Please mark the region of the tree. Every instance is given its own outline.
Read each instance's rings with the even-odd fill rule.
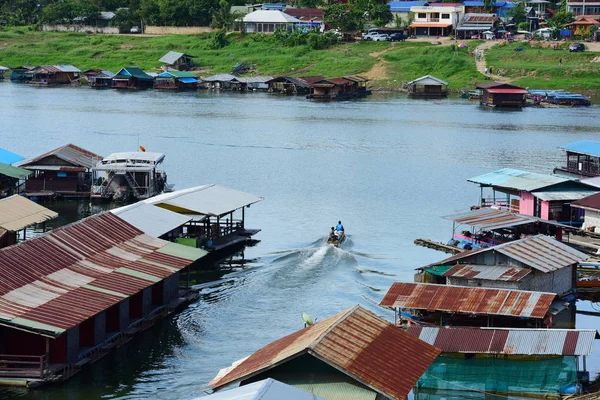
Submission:
[[[324,21],[329,27],[346,31],[360,30],[362,28],[364,21],[363,13],[356,9],[348,6],[345,4],[340,4],[334,3],[325,7],[324,12],[325,14]]]
[[[387,4],[374,3],[370,8],[368,12],[370,16],[371,21],[375,26],[380,27],[384,26],[388,23],[392,21],[393,17],[390,8]]]
[[[215,12],[212,17],[212,21],[211,26],[214,28],[224,28],[226,29],[243,16],[241,12],[231,12],[231,7],[230,3],[226,0],[220,0],[219,7]]]
[[[520,1],[512,8],[508,10],[507,15],[512,19],[512,23],[517,24],[526,21],[526,6],[527,8],[525,1]]]
[[[493,10],[495,2],[495,0],[483,0],[483,7],[485,12],[491,13]]]
[[[323,5],[323,1],[321,0],[299,0],[298,3],[299,6],[305,8],[316,8]]]

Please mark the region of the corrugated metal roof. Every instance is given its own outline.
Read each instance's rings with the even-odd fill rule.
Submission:
[[[508,168],[504,168],[499,170],[468,179],[468,181],[482,185],[497,187],[520,191],[532,191],[555,185],[561,183],[570,181],[570,179],[563,177],[529,172]]]
[[[178,212],[184,213],[214,216],[220,216],[263,200],[264,198],[247,193],[213,184],[209,184],[162,194],[145,200],[144,203],[151,204]]]
[[[467,314],[498,315],[515,317],[544,318],[557,294],[551,293],[471,287],[416,283],[402,283],[398,282],[393,284],[381,302],[380,306],[409,309],[431,310],[449,312],[454,312]]]
[[[58,213],[48,209],[22,196],[14,195],[0,200],[0,226],[6,230],[11,231],[17,231],[37,223],[41,223],[58,217]]]
[[[296,376],[289,377],[286,373],[281,379],[294,387],[321,397],[328,400],[377,400],[379,394],[375,391],[370,389],[359,383],[352,378],[347,376],[344,379],[338,375],[333,376],[326,374],[311,374],[300,378]]]
[[[200,397],[195,400],[211,399],[209,400],[301,400],[325,400],[323,398],[289,385],[270,378],[239,387],[229,390],[213,394],[208,397]]]
[[[229,82],[237,79],[237,77],[233,75],[229,74],[217,74],[204,78],[202,78],[202,81],[209,82]]]
[[[19,161],[24,160],[24,157],[21,156],[15,153],[14,153],[2,148],[0,148],[0,163],[9,164],[9,165],[15,163]]]
[[[301,21],[293,16],[289,15],[277,10],[257,10],[246,15],[241,19],[245,23],[276,23],[285,24],[292,23],[290,24],[300,23]]]
[[[524,268],[505,266],[475,265],[466,265],[458,264],[451,268],[442,275],[446,277],[460,277],[472,279],[490,280],[499,281],[519,281],[532,272],[531,270]]]
[[[543,201],[568,201],[579,200],[595,194],[599,191],[589,190],[586,191],[550,191],[546,192],[540,191],[532,193],[535,197]]]
[[[132,76],[140,80],[151,81],[155,79],[148,74],[142,69],[138,67],[129,66],[121,69],[117,73],[112,79],[130,79]]]
[[[10,165],[2,163],[0,163],[0,175],[2,175],[17,179],[24,179],[31,175],[32,171],[31,171]]]
[[[95,164],[97,162],[103,158],[103,157],[72,144],[67,144],[36,157],[17,164],[19,166],[23,168],[31,168],[31,166],[49,156],[55,156],[75,166],[91,169]]]
[[[141,231],[151,236],[159,237],[183,225],[192,219],[192,217],[177,213],[142,202],[139,202],[134,204],[114,209],[110,211]]]
[[[105,213],[87,218],[68,226],[56,229],[45,235],[0,250],[0,313],[0,322],[51,336],[57,336],[80,323],[142,289],[150,286],[206,254],[204,250],[188,248],[182,253],[185,257],[169,255],[164,249],[170,247],[185,247],[173,243],[150,237],[111,213]]]
[[[600,193],[597,193],[582,199],[575,201],[571,203],[571,206],[579,208],[585,208],[595,210],[600,210]]]
[[[196,74],[195,76],[192,72],[186,71],[166,71],[158,75],[158,77],[168,77],[187,78],[192,78],[196,79]]]
[[[592,354],[594,341],[598,334],[597,330],[543,329],[491,328],[428,327],[416,326],[411,326],[407,329],[408,333],[438,348],[447,353],[467,353],[490,354],[519,355],[547,355],[586,356]]]
[[[560,226],[566,228],[571,228],[571,227],[535,217],[491,208],[479,208],[481,209],[472,210],[442,217],[442,218],[453,221],[459,225],[467,225],[480,230],[491,230],[517,226],[526,224],[539,223]]]
[[[497,94],[528,94],[528,92],[526,89],[514,88],[515,89],[507,88],[493,88],[489,89],[486,89],[488,93]]]
[[[431,75],[427,75],[422,77],[421,77],[414,80],[408,83],[409,86],[420,85],[428,86],[435,85],[443,85],[447,87],[448,83],[442,80]]]
[[[35,68],[30,72],[37,73],[56,73],[60,72],[67,73],[78,73],[82,71],[72,65],[43,65]]]
[[[388,322],[383,320],[372,313],[357,306],[271,343],[256,352],[214,383],[215,388],[220,388],[229,384],[243,380],[272,368],[295,357],[308,353],[385,396],[397,399],[405,397],[423,373],[439,354],[438,349],[412,337]]]
[[[254,76],[252,77],[237,77],[236,80],[242,83],[265,83],[268,81],[272,80],[274,78],[271,76]]]
[[[184,53],[170,51],[158,60],[161,62],[167,64],[173,64],[182,57],[185,56],[190,58],[194,58],[194,56]]]

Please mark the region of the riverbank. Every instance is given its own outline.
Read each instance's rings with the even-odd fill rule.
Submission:
[[[278,43],[273,35],[228,35],[228,44],[220,49],[211,49],[212,34],[151,36],[139,35],[109,35],[74,33],[40,32],[24,27],[0,30],[0,65],[11,67],[27,64],[33,65],[50,64],[72,64],[83,70],[95,68],[108,69],[114,72],[125,66],[134,65],[149,71],[157,71],[160,66],[158,59],[170,50],[186,52],[194,56],[198,67],[195,73],[201,76],[230,72],[237,61],[255,65],[255,73],[262,75],[291,75],[295,76],[322,75],[329,77],[349,75],[363,75],[370,78],[373,90],[400,91],[408,81],[430,74],[449,82],[451,91],[471,90],[479,83],[486,82],[485,77],[477,68],[473,51],[482,41],[466,41],[467,48],[455,48],[453,40],[431,38],[392,43],[386,42],[364,42],[339,44],[319,51],[305,46],[286,47]],[[570,53],[565,49],[557,50],[539,45],[519,42],[507,45],[488,46],[485,55],[487,65],[502,70],[506,81],[533,89],[560,89],[595,94],[600,86],[599,63],[595,61],[597,52]],[[558,65],[561,58],[564,65]]]

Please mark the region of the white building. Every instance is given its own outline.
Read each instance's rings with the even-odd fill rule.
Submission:
[[[455,29],[462,14],[462,7],[452,6],[414,6],[409,9],[414,15],[414,19],[410,26],[412,33],[418,36],[447,36]]]
[[[284,30],[293,30],[295,25],[300,24],[300,20],[277,10],[258,10],[245,15],[242,20],[247,33],[272,33],[279,29]]]

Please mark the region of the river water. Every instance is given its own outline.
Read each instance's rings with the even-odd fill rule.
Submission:
[[[358,304],[390,319],[393,315],[375,305],[394,281],[412,281],[414,268],[445,258],[445,254],[414,246],[414,238],[449,239],[452,225],[439,217],[463,210],[478,202],[479,189],[465,179],[497,168],[510,167],[548,173],[564,159],[557,147],[579,139],[598,139],[598,107],[570,109],[525,109],[521,111],[500,111],[480,108],[478,104],[459,99],[416,101],[397,95],[376,94],[364,100],[319,104],[300,97],[283,97],[261,93],[186,93],[97,91],[86,88],[37,88],[0,82],[0,147],[31,157],[70,142],[102,155],[120,151],[133,151],[139,146],[166,154],[165,168],[176,189],[208,183],[216,183],[266,197],[247,211],[247,227],[263,229],[257,237],[262,242],[244,252],[245,266],[204,287],[200,300],[64,383],[38,390],[0,389],[0,398],[44,399],[139,398],[184,399],[202,395],[204,387],[217,371],[271,341],[301,328],[303,311],[319,320]],[[98,209],[85,202],[50,205],[62,213],[61,224]],[[328,229],[342,219],[350,239],[344,249],[323,245]],[[598,327],[595,318],[578,316],[577,327]],[[600,372],[600,350],[590,360],[593,372]],[[581,308],[593,310],[594,304],[581,304]]]

